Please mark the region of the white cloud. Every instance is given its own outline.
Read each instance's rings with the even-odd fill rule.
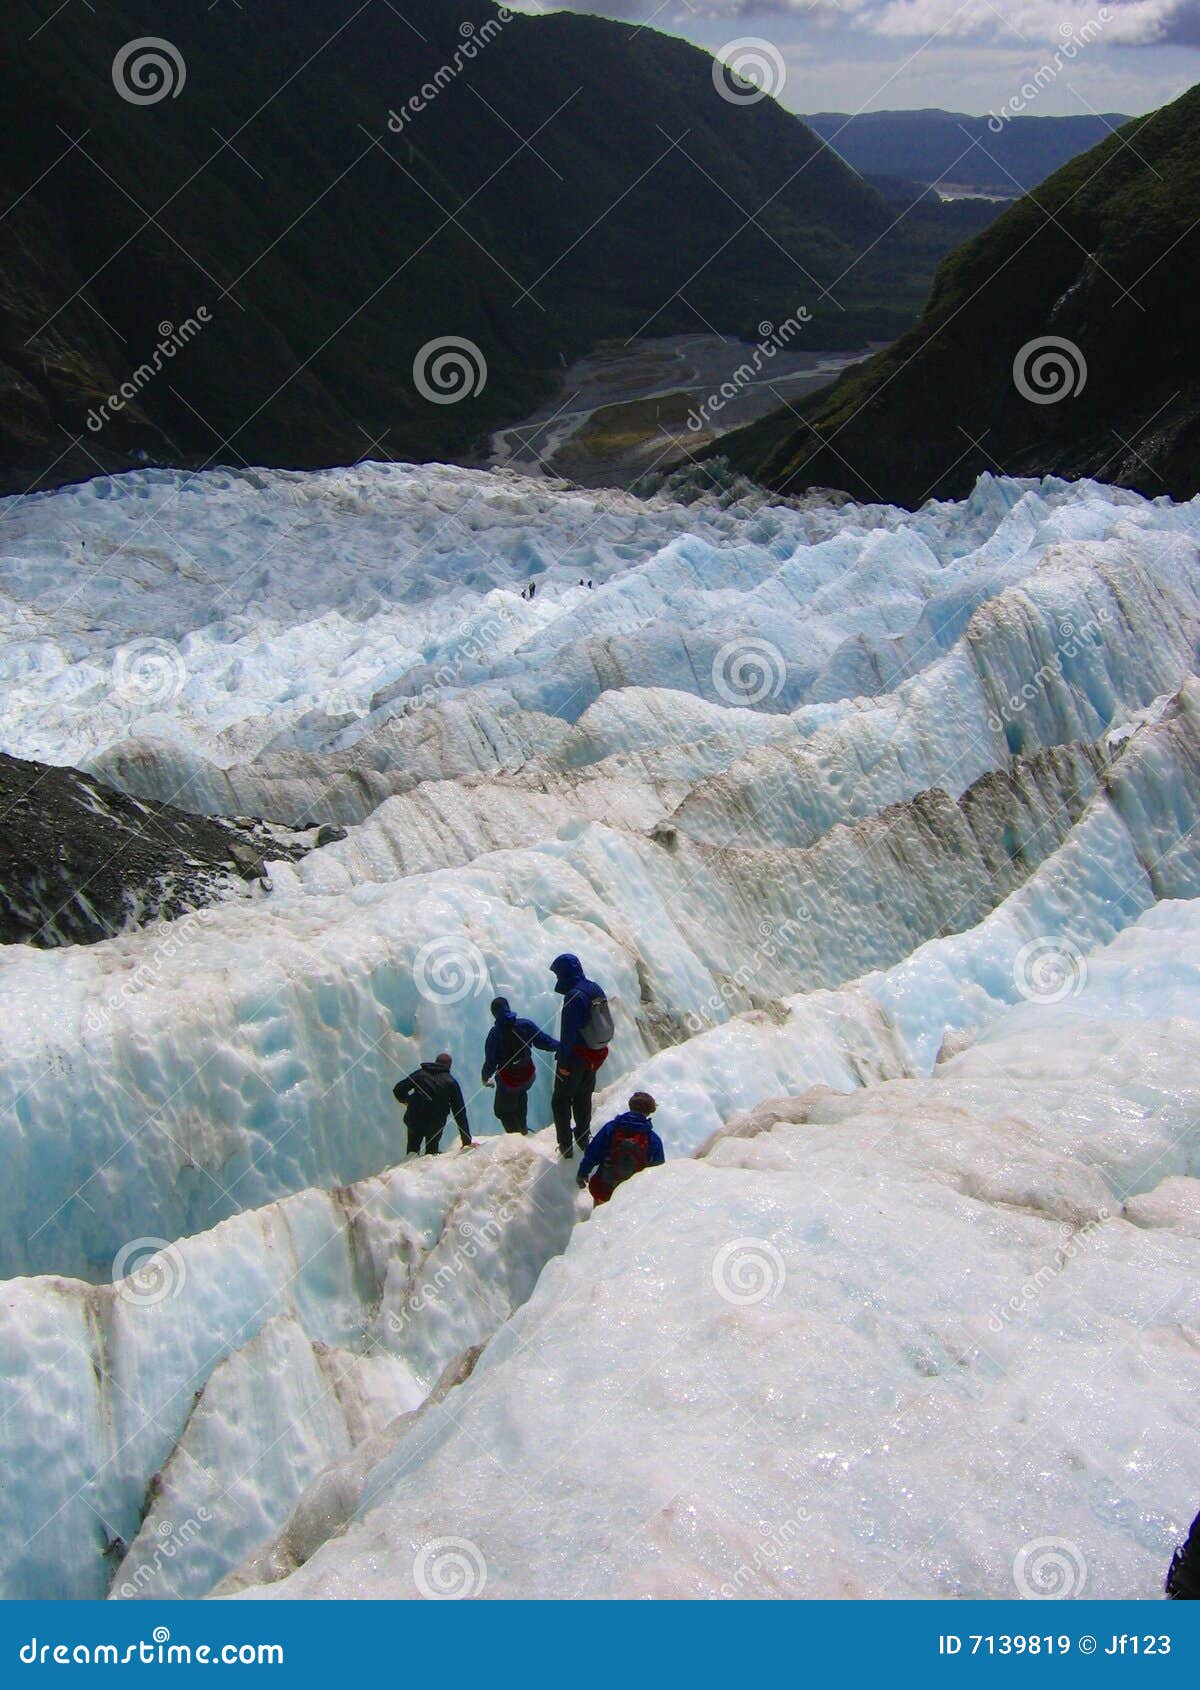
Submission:
[[[1102,20],[1104,43],[1111,46],[1200,45],[1200,0],[1041,0],[698,0],[681,4],[679,0],[558,0],[557,8],[546,4],[540,8],[585,11],[680,29],[683,33],[698,33],[706,21],[726,19],[744,24],[755,19],[769,36],[771,19],[840,18],[874,34],[893,39],[998,39],[1034,45],[1061,41]]]

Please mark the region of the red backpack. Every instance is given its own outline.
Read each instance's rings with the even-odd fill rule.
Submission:
[[[605,1176],[609,1185],[615,1187],[647,1167],[650,1153],[650,1138],[648,1132],[620,1126],[613,1133],[605,1163]]]
[[[530,1048],[511,1022],[504,1027],[502,1059],[496,1074],[506,1089],[517,1091],[529,1090],[536,1076],[536,1071]]]

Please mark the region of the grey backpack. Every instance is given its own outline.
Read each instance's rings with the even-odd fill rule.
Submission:
[[[607,997],[599,993],[592,999],[588,1017],[581,1030],[581,1039],[584,1046],[592,1050],[606,1049],[610,1043],[614,1034],[614,1023]]]

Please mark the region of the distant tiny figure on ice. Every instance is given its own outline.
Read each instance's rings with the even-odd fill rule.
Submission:
[[[550,1052],[559,1051],[559,1041],[543,1031],[531,1020],[515,1015],[507,998],[497,997],[490,1003],[493,1025],[487,1036],[481,1082],[487,1087],[495,1082],[494,1112],[506,1133],[527,1134],[528,1094],[537,1074],[532,1054],[534,1048]]]
[[[1167,1575],[1165,1586],[1167,1597],[1174,1599],[1200,1599],[1200,1513],[1192,1523],[1187,1540],[1176,1550]]]
[[[419,1068],[397,1083],[393,1090],[396,1100],[405,1107],[408,1154],[437,1155],[447,1120],[452,1113],[458,1128],[463,1149],[471,1148],[473,1144],[461,1088],[451,1074],[452,1056],[443,1051],[432,1061],[422,1062]]]
[[[609,1002],[602,987],[586,977],[580,959],[569,952],[557,956],[550,966],[556,978],[555,991],[564,997],[560,1023],[558,1059],[551,1102],[559,1153],[565,1161],[573,1159],[572,1120],[575,1144],[582,1150],[588,1146],[596,1075],[606,1059],[614,1028]]]
[[[655,1098],[643,1091],[637,1091],[629,1099],[628,1110],[605,1124],[590,1142],[584,1154],[577,1178],[579,1188],[588,1187],[596,1205],[608,1202],[617,1186],[647,1168],[662,1165],[665,1160],[664,1148],[649,1119],[656,1109]]]

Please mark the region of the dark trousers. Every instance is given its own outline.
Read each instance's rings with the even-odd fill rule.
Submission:
[[[551,1104],[559,1151],[563,1154],[570,1153],[572,1144],[572,1118],[574,1123],[574,1140],[580,1149],[586,1148],[590,1138],[592,1103],[596,1080],[595,1072],[580,1062],[572,1062],[568,1067],[557,1066]]]
[[[420,1154],[423,1149],[425,1155],[435,1155],[439,1153],[441,1139],[446,1124],[444,1120],[441,1124],[435,1126],[407,1124],[407,1150],[409,1154]]]
[[[497,1079],[495,1083],[494,1113],[506,1133],[527,1134],[527,1117],[528,1091],[507,1088]]]

